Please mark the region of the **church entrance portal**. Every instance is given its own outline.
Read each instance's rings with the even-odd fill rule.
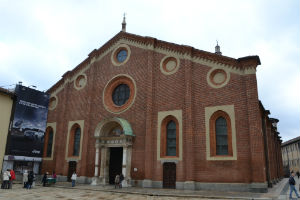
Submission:
[[[110,147],[110,151],[109,168],[109,184],[114,184],[114,181],[117,174],[119,174],[119,176],[122,172],[122,167],[123,151],[123,147]]]
[[[131,162],[132,148],[133,140],[135,136],[132,131],[130,123],[126,120],[121,118],[114,117],[114,118],[103,119],[97,126],[95,132],[96,143],[95,162],[95,171],[93,179],[91,184],[94,185],[100,184],[104,185],[109,184],[114,184],[115,176],[122,173],[124,177],[124,181],[122,183],[123,187],[131,187]]]

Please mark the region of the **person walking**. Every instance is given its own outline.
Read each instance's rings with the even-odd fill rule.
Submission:
[[[3,188],[5,189],[9,189],[9,184],[10,176],[11,176],[9,171],[7,169],[3,174],[3,180],[4,184]]]
[[[76,179],[77,179],[77,175],[75,171],[74,171],[71,177],[72,183],[72,187],[75,187]]]
[[[290,178],[289,177],[290,192],[289,198],[292,199],[292,195],[293,191],[294,191],[298,199],[299,197],[300,199],[299,193],[298,195],[296,188],[295,190],[295,185],[296,183],[294,177],[295,176],[294,172],[292,172]]]
[[[27,189],[31,189],[32,187],[34,177],[33,172],[34,171],[30,171],[28,176],[28,180]]]
[[[120,176],[117,174],[115,178],[115,188],[120,187]]]
[[[12,186],[13,182],[16,178],[15,173],[13,169],[12,169],[10,170],[9,170],[11,175],[9,183],[9,188],[12,189]]]
[[[24,170],[23,176],[23,180],[24,188],[27,188],[28,177],[28,173],[27,170]]]
[[[48,172],[45,172],[42,179],[43,187],[45,187],[47,182],[47,176]]]
[[[299,171],[297,171],[296,174],[299,180],[300,175]]]

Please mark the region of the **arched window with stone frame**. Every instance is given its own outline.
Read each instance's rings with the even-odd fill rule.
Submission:
[[[231,123],[229,115],[225,112],[220,110],[218,110],[211,116],[210,121],[210,150],[211,156],[231,156],[233,155],[232,146],[232,136]]]
[[[69,139],[69,147],[68,156],[72,156],[75,157],[79,156],[80,152],[80,148],[81,132],[81,128],[77,123],[72,126]]]
[[[50,157],[52,156],[53,140],[54,132],[52,128],[53,127],[48,126],[46,129],[44,136],[44,144],[43,153],[43,157]]]
[[[178,157],[179,155],[179,125],[178,121],[174,116],[170,115],[169,115],[162,120],[161,127],[161,157]]]

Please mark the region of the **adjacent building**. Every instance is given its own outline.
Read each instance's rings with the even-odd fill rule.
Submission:
[[[42,154],[44,142],[44,135],[47,118],[49,95],[43,92],[18,84],[17,84],[14,90],[14,94],[15,96],[14,101],[8,100],[9,104],[5,105],[1,109],[1,117],[4,117],[7,124],[3,129],[5,132],[1,136],[1,148],[5,151],[5,155],[1,159],[3,170],[12,169],[18,174],[22,174],[25,170],[32,171],[36,174],[38,174],[40,170],[40,164],[42,160]],[[8,130],[8,124],[10,125]]]
[[[289,176],[289,172],[293,171],[296,172],[300,172],[300,136],[295,138],[294,138],[285,142],[281,145],[282,154],[283,164],[285,171],[285,175],[288,176]]]
[[[2,171],[3,158],[4,158],[8,132],[11,118],[11,114],[14,100],[14,93],[6,89],[2,88],[0,88],[0,133],[0,171]]]
[[[163,41],[150,37],[145,37],[125,32],[125,20],[121,31],[101,47],[91,52],[85,60],[72,70],[65,73],[61,79],[49,89],[50,99],[42,167],[43,172],[56,171],[60,180],[67,180],[75,170],[79,176],[78,181],[95,184],[112,184],[116,175],[122,173],[125,177],[124,186],[134,186],[162,188],[235,190],[240,191],[266,191],[268,187],[282,177],[281,168],[276,167],[280,162],[280,138],[274,127],[273,120],[269,118],[258,98],[256,71],[257,66],[261,64],[258,56],[248,56],[236,59],[222,55],[217,44],[215,54],[187,46]]]

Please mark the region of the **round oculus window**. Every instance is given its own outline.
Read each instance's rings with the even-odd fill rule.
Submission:
[[[127,57],[127,51],[123,49],[118,52],[116,57],[118,62],[121,63],[125,61]]]
[[[126,103],[130,96],[130,89],[128,85],[124,84],[121,84],[117,86],[114,90],[112,94],[112,99],[115,105],[120,106],[124,105]]]
[[[123,74],[122,75],[118,75],[112,78],[106,85],[103,91],[103,103],[106,110],[112,113],[118,114],[123,112],[129,109],[133,103],[135,99],[136,93],[136,86],[134,81],[130,76]]]

